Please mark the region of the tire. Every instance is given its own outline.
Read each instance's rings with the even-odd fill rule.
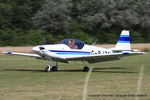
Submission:
[[[51,68],[50,70],[48,65],[45,69],[45,72],[50,72],[51,70]]]
[[[53,66],[52,69],[52,71],[57,71],[57,67],[55,66]]]
[[[89,69],[86,65],[83,69],[84,72],[88,72],[89,70]]]

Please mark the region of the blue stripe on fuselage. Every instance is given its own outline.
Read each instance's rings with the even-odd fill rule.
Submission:
[[[64,55],[90,55],[90,52],[84,51],[68,51],[56,50],[50,50],[49,51],[57,53],[55,54]]]
[[[131,54],[128,52],[123,52],[125,53],[121,53],[124,54]]]
[[[57,53],[55,54],[64,55],[90,55],[90,53]]]

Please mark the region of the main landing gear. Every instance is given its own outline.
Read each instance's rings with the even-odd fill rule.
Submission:
[[[50,62],[51,61],[48,61],[48,66],[45,68],[45,72],[57,71],[58,69],[58,64],[56,60],[56,66],[53,66],[51,69]]]
[[[84,72],[88,72],[89,71],[89,67],[86,66],[85,59],[83,61],[83,70]]]
[[[48,65],[45,69],[45,72],[57,71],[58,69],[58,64],[56,60],[56,66],[53,66],[51,69],[50,62],[51,61],[48,61]],[[84,72],[88,72],[89,71],[89,67],[86,66],[85,60],[81,61],[83,62],[83,70]]]

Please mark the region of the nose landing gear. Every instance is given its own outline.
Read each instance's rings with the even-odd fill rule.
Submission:
[[[84,72],[88,72],[89,71],[89,67],[86,66],[85,59],[83,59],[82,63],[83,61],[83,70]]]
[[[51,61],[48,61],[48,66],[45,68],[45,72],[57,71],[58,69],[58,64],[56,60],[56,66],[53,66],[51,69],[50,62]]]

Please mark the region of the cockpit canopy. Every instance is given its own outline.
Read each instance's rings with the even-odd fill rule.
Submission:
[[[68,46],[72,49],[82,49],[83,48],[85,43],[82,41],[75,39],[66,39],[61,41],[57,44],[64,44]]]

